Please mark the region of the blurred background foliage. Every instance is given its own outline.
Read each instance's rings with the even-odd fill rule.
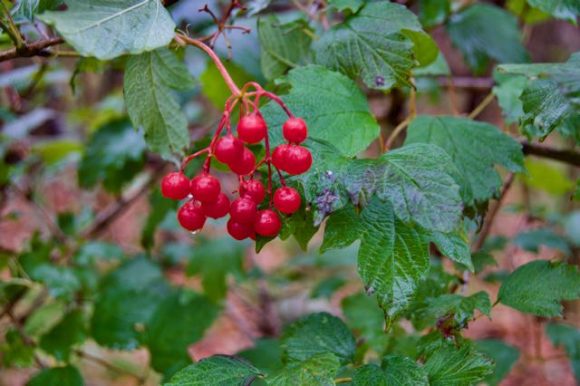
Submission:
[[[202,234],[193,236],[180,231],[175,216],[176,204],[162,198],[157,187],[160,176],[173,166],[147,148],[142,132],[132,126],[123,100],[123,73],[127,57],[105,61],[79,57],[65,50],[57,57],[23,58],[0,62],[0,362],[0,384],[17,385],[85,385],[156,385],[191,362],[217,353],[238,354],[263,371],[276,372],[282,368],[284,350],[279,338],[284,326],[306,314],[323,311],[341,315],[356,337],[355,363],[381,359],[385,353],[418,357],[418,348],[430,346],[419,333],[439,322],[462,330],[475,318],[465,333],[480,351],[496,359],[497,367],[485,380],[490,384],[523,385],[575,385],[580,374],[580,308],[577,302],[566,303],[563,323],[516,312],[502,305],[493,310],[493,323],[485,316],[491,313],[490,304],[478,296],[479,290],[496,294],[500,284],[515,267],[535,259],[559,259],[578,265],[580,226],[578,167],[542,157],[526,157],[524,173],[518,174],[484,246],[472,254],[475,276],[463,277],[461,268],[433,252],[430,272],[403,322],[384,334],[384,315],[373,298],[366,297],[355,267],[359,241],[346,248],[318,253],[323,238],[319,231],[311,241],[275,240],[256,253],[252,244],[224,238],[224,221],[213,221]],[[558,122],[526,119],[520,97],[534,80],[525,76],[506,76],[512,69],[494,70],[493,63],[564,62],[580,48],[575,1],[530,0],[484,1],[404,0],[442,51],[432,64],[415,70],[416,108],[421,114],[466,114],[474,110],[491,91],[498,97],[478,117],[525,141],[555,131],[544,144],[574,152],[579,135],[578,115],[559,117]],[[247,11],[236,18],[236,24],[251,28],[250,34],[234,29],[215,45],[238,85],[253,79],[281,93],[290,87],[288,82],[273,82],[290,68],[313,62],[308,47],[322,28],[312,1],[253,1],[244,2]],[[213,64],[198,49],[178,49],[192,80],[173,93],[187,123],[191,151],[206,144],[230,92]],[[389,92],[372,89],[364,77],[359,83],[384,138],[388,137],[409,112],[411,89],[403,85]],[[207,35],[215,27],[210,16],[197,10],[205,4],[219,14],[229,2],[181,0],[168,7],[179,28],[195,35]],[[32,39],[42,35],[31,20],[50,1],[20,1],[11,9],[24,34]],[[364,1],[325,1],[330,20],[340,21],[356,12]],[[221,182],[231,192],[237,182],[224,174]],[[381,153],[376,142],[363,152],[370,157]],[[438,299],[458,287],[463,297]],[[12,47],[6,34],[1,34],[0,49]],[[303,331],[292,336],[308,340],[308,322]],[[474,222],[466,226],[470,232],[479,226]],[[325,43],[315,40],[321,54]],[[190,175],[201,165],[193,162]]]

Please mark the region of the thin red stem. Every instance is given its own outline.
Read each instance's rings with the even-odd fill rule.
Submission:
[[[234,96],[240,96],[241,92],[233,80],[225,67],[215,52],[207,45],[201,41],[189,37],[183,34],[176,34],[175,39],[179,42],[183,42],[188,44],[193,45],[203,50],[212,60],[216,66],[222,77],[230,90]]]
[[[274,101],[285,111],[289,118],[293,118],[294,116],[283,101],[276,95],[272,93],[267,91],[263,91],[262,95]]]
[[[181,171],[183,171],[186,167],[189,162],[194,159],[200,155],[205,153],[209,153],[210,150],[209,147],[207,147],[199,151],[184,158],[181,164]]]

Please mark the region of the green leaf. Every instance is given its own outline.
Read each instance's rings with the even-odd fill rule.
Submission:
[[[72,268],[68,267],[54,265],[50,258],[54,245],[49,242],[45,243],[36,238],[34,238],[28,251],[22,254],[19,258],[19,262],[28,275],[32,280],[40,282],[46,285],[52,297],[71,299],[76,291],[80,289],[80,282]]]
[[[378,167],[378,177],[377,196],[382,199],[390,201],[398,218],[407,222],[413,221],[427,229],[445,232],[455,229],[461,216],[462,206],[458,187],[455,180],[452,176],[456,171],[449,156],[438,147],[424,144],[412,144],[387,153],[379,159],[383,164]]]
[[[499,384],[509,373],[514,365],[520,357],[520,353],[518,349],[499,340],[491,339],[484,340],[479,340],[474,343],[478,350],[492,358],[496,364],[494,372],[485,379],[486,384],[494,386]]]
[[[577,381],[580,381],[580,330],[574,326],[562,324],[550,323],[546,327],[546,332],[553,344],[558,347],[563,347],[568,355]]]
[[[44,264],[35,270],[34,279],[43,282],[48,287],[50,296],[61,298],[70,298],[80,289],[81,285],[79,279],[76,275],[74,270],[68,267],[61,267],[48,264]]]
[[[468,243],[469,239],[464,229],[458,229],[458,230],[450,233],[436,232],[431,232],[430,241],[434,243],[442,254],[457,263],[462,265],[472,272],[474,271],[474,267],[471,256],[470,248]]]
[[[329,144],[311,141],[307,144],[313,155],[315,162],[309,172],[297,179],[303,184],[306,200],[315,207],[314,220],[317,225],[329,214],[345,206],[351,200],[355,205],[364,204],[375,194],[382,199],[392,202],[397,216],[405,221],[413,221],[429,229],[444,231],[451,231],[456,227],[460,217],[462,208],[459,188],[455,182],[455,178],[460,179],[459,173],[446,153],[436,146],[421,144],[410,145],[387,153],[377,160],[361,159],[353,160],[343,156]]]
[[[526,24],[532,25],[544,22],[550,19],[550,15],[536,8],[531,7],[526,0],[508,0],[505,6],[510,12],[516,15]]]
[[[488,316],[491,314],[491,304],[488,293],[481,291],[467,297],[454,294],[445,294],[432,298],[426,299],[424,308],[419,309],[415,311],[413,319],[414,325],[419,331],[431,325],[439,325],[456,330],[466,328],[469,321],[474,318],[476,309]]]
[[[376,365],[366,365],[358,368],[353,377],[353,386],[364,386],[368,385],[385,386],[428,386],[429,384],[426,371],[414,361],[410,358],[401,356],[392,355],[383,358],[380,367]]]
[[[481,250],[476,252],[472,254],[472,259],[474,267],[474,272],[477,274],[483,271],[486,267],[491,266],[497,266],[497,262],[494,258],[490,253],[486,251]]]
[[[55,9],[62,4],[62,0],[19,0],[14,6],[11,11],[11,13],[15,21],[25,20],[30,21],[34,20],[35,16],[46,11]]]
[[[80,247],[79,251],[74,257],[75,263],[82,266],[92,266],[97,264],[100,262],[109,262],[121,260],[125,257],[123,250],[117,245],[99,241],[90,241]]]
[[[43,162],[44,162],[48,165],[52,165],[56,164],[72,154],[79,154],[83,149],[83,144],[76,140],[60,139],[62,140],[53,140],[45,141],[35,144],[32,149],[34,153],[39,155]]]
[[[65,315],[63,319],[46,334],[42,336],[39,345],[39,347],[59,361],[68,361],[73,347],[74,346],[83,342],[86,338],[86,320],[81,310],[74,310]]]
[[[305,251],[308,249],[308,244],[313,237],[317,232],[319,228],[314,219],[314,212],[303,206],[299,211],[284,219],[283,225],[279,235],[280,239],[285,240],[289,238],[292,234],[302,250]]]
[[[184,148],[189,145],[189,137],[186,118],[172,92],[188,90],[193,86],[193,82],[184,63],[178,59],[174,53],[164,48],[138,55],[129,57],[126,65],[124,81],[124,95],[128,113],[134,125],[143,128],[146,141],[151,150],[162,154],[175,153],[182,154]]]
[[[80,162],[78,176],[79,185],[84,188],[93,188],[97,183],[102,182],[104,187],[110,192],[120,192],[123,186],[127,185],[142,170],[145,160],[145,143],[141,135],[134,130],[130,122],[126,119],[112,121],[102,126],[91,136],[85,152]]]
[[[268,7],[270,5],[271,1],[272,0],[250,0],[245,4],[245,8],[247,8],[248,16],[253,16],[257,14]]]
[[[534,135],[544,137],[557,128],[561,130],[570,126],[575,127],[574,121],[580,119],[580,102],[578,98],[580,94],[580,53],[574,53],[566,63],[546,63],[523,65],[512,64],[499,66],[497,71],[514,76],[524,76],[528,78],[528,82],[520,97],[524,113],[520,118],[520,123],[524,130],[529,136]]]
[[[38,337],[46,333],[55,326],[56,326],[66,313],[66,303],[62,301],[49,301],[35,309],[34,311],[26,320],[23,331],[26,336],[33,338]]]
[[[538,136],[543,139],[555,129],[567,125],[569,119],[576,119],[579,115],[578,111],[561,93],[557,83],[550,80],[537,80],[527,86],[522,93],[521,98],[525,114],[520,121],[524,131],[528,136]]]
[[[283,359],[287,362],[297,362],[307,360],[317,354],[328,353],[332,353],[343,363],[347,363],[352,359],[355,349],[355,341],[353,335],[341,319],[326,313],[317,313],[305,317],[293,323],[285,328],[281,341],[284,354]]]
[[[487,357],[474,349],[471,345],[467,344],[462,347],[457,348],[452,342],[445,342],[428,354],[424,367],[428,374],[430,386],[460,386],[477,384],[488,376],[493,373],[494,366],[493,362]]]
[[[502,303],[523,312],[546,317],[552,317],[561,316],[562,310],[561,300],[574,300],[580,298],[580,274],[577,267],[561,263],[538,260],[521,266],[508,276],[500,288],[498,299]]]
[[[435,60],[438,53],[438,49],[435,43],[428,34],[423,31],[419,22],[414,14],[403,5],[386,2],[367,2],[359,12],[340,24],[325,32],[318,41],[313,44],[316,62],[330,68],[341,71],[353,78],[361,78],[368,87],[376,89],[388,90],[395,86],[410,86],[411,69],[419,64],[426,65]]]
[[[525,76],[512,76],[502,75],[495,71],[494,75],[496,83],[492,90],[495,95],[503,113],[506,123],[517,123],[524,114],[523,105],[520,99],[522,93],[528,82]]]
[[[38,16],[41,20],[54,27],[75,50],[83,56],[93,56],[103,60],[110,59],[126,54],[137,54],[168,45],[174,37],[175,24],[159,0],[96,0],[89,3],[79,0],[67,1],[67,10],[63,12],[46,12]]]
[[[415,68],[412,73],[416,77],[444,76],[450,75],[450,69],[448,64],[443,54],[439,52],[438,56],[433,62],[426,66],[422,67]]]
[[[245,350],[237,353],[236,356],[243,358],[256,366],[267,374],[273,373],[279,370],[283,367],[282,358],[282,351],[279,340],[275,339],[262,338],[254,342],[254,347]]]
[[[303,63],[305,58],[308,54],[309,48],[312,41],[312,32],[305,20],[300,19],[283,25],[276,16],[271,15],[264,18],[260,18],[258,22],[258,34],[260,42],[261,56],[261,66],[264,77],[269,80],[275,79],[282,75],[290,68],[294,68]]]
[[[366,97],[359,89],[354,82],[342,75],[319,66],[307,66],[292,70],[279,84],[292,87],[289,93],[281,97],[295,116],[301,117],[307,122],[309,133],[309,138],[324,140],[330,142],[344,155],[353,156],[365,150],[379,134],[379,127],[375,119],[370,112]],[[272,102],[260,109],[272,131],[272,143],[276,145],[283,142],[280,128],[288,117],[279,106]]]
[[[227,290],[227,286],[226,279],[229,274],[239,277],[243,275],[243,269],[242,264],[246,245],[229,237],[207,240],[202,240],[191,250],[186,271],[188,275],[200,274],[202,279],[202,286],[206,295],[211,299],[215,301],[219,301],[225,297]]]
[[[330,299],[335,293],[335,292],[346,284],[347,284],[347,280],[341,277],[334,277],[334,276],[322,280],[313,288],[311,292],[310,297],[314,299],[319,298],[325,298]]]
[[[515,237],[514,242],[517,246],[527,251],[538,253],[541,245],[543,245],[549,248],[556,249],[568,256],[571,254],[571,249],[567,240],[563,237],[557,234],[552,229],[546,228],[541,229],[537,229],[520,233]]]
[[[159,188],[151,192],[149,198],[150,210],[141,234],[141,244],[145,249],[150,250],[154,247],[156,229],[170,213],[174,213],[178,205],[177,201],[169,200],[162,196]]]
[[[250,385],[262,372],[246,361],[233,357],[222,355],[217,355],[202,360],[187,367],[176,373],[165,386],[211,386],[215,385],[226,386]]]
[[[520,144],[509,136],[503,133],[496,127],[492,125],[467,119],[447,116],[419,116],[410,124],[405,144],[420,143],[430,143],[443,148],[452,159],[454,164],[463,176],[465,187],[472,193],[464,198],[468,205],[483,202],[497,195],[502,182],[493,165],[501,165],[515,172],[523,172],[523,155]]]
[[[358,271],[363,281],[367,293],[377,295],[380,304],[385,310],[386,315],[392,318],[398,314],[407,307],[415,292],[418,284],[427,273],[429,269],[428,251],[424,233],[419,229],[405,224],[396,218],[391,205],[380,201],[375,198],[364,208],[360,214],[355,213],[354,208],[350,206],[332,215],[327,223],[323,242],[321,250],[344,247],[359,239],[361,240],[358,256]]]
[[[550,14],[557,18],[564,19],[576,24],[576,20],[580,12],[580,3],[575,0],[527,0],[530,6],[540,9],[542,11]]]
[[[219,307],[204,296],[188,291],[175,291],[170,295],[164,298],[147,323],[143,340],[151,354],[151,366],[159,372],[163,373],[166,377],[172,375],[181,368],[191,362],[187,349],[191,344],[201,339],[206,330],[218,315]]]
[[[84,382],[81,374],[77,368],[73,366],[67,366],[65,367],[56,367],[43,370],[34,376],[27,384],[27,386],[83,386]]]
[[[147,259],[141,257],[128,260],[117,269],[106,276],[100,284],[100,290],[95,303],[91,324],[91,334],[97,343],[103,346],[116,349],[131,350],[139,347],[143,326],[150,321],[158,306],[168,294],[169,288],[159,267]]]
[[[526,185],[533,188],[542,190],[556,196],[561,196],[573,190],[574,184],[567,174],[566,169],[563,165],[531,158],[526,158],[525,165],[527,171],[527,175],[523,176]]]
[[[468,65],[477,73],[484,73],[491,59],[501,63],[516,63],[528,61],[528,53],[523,45],[516,18],[499,7],[488,4],[478,3],[467,8],[451,17],[447,25],[447,30],[454,45],[460,49],[463,54]]]
[[[0,361],[4,368],[16,367],[21,368],[28,368],[33,367],[35,363],[34,358],[34,348],[24,342],[20,334],[15,329],[8,329],[4,335],[4,339],[0,344],[0,354],[1,352]]]
[[[295,362],[285,368],[274,377],[268,380],[268,385],[275,386],[301,386],[305,385],[320,386],[335,386],[334,378],[340,366],[340,361],[335,355],[329,352],[322,352],[314,355],[305,361],[299,362]]]
[[[363,338],[365,342],[377,352],[382,352],[386,346],[388,336],[385,331],[385,326],[384,313],[378,306],[376,299],[362,294],[355,294],[343,299],[341,303],[342,310],[348,325]]]
[[[336,10],[342,12],[349,10],[352,12],[355,12],[359,10],[362,5],[364,4],[364,0],[328,0],[328,6]]]
[[[440,296],[452,292],[452,289],[460,284],[457,277],[446,272],[441,261],[431,260],[431,264],[428,275],[419,284],[416,291],[415,297],[412,302],[407,313],[407,318],[412,320],[412,314],[418,310],[426,308],[429,306],[430,299],[439,297]]]
[[[433,27],[437,25],[442,24],[446,20],[449,15],[451,11],[451,5],[450,0],[419,0],[419,19],[424,27]]]

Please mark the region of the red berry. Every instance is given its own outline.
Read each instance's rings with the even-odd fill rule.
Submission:
[[[199,230],[204,226],[206,219],[200,202],[194,200],[190,200],[183,205],[178,211],[177,216],[178,220],[182,227],[190,231],[195,231]]]
[[[305,122],[300,118],[290,118],[283,124],[283,135],[286,140],[292,143],[298,144],[304,141],[307,137],[307,127]]]
[[[245,239],[249,237],[253,238],[255,232],[251,225],[244,224],[237,222],[232,219],[230,219],[227,224],[227,231],[233,238],[237,240],[241,240]]]
[[[204,173],[193,178],[191,182],[191,192],[196,200],[206,203],[213,203],[217,201],[219,195],[221,190],[221,186],[219,180],[213,176]]]
[[[256,163],[256,159],[254,155],[248,148],[244,147],[243,154],[241,158],[236,162],[229,164],[231,170],[235,173],[239,175],[247,175],[251,173],[254,169]]]
[[[162,179],[161,186],[161,191],[163,196],[167,198],[175,200],[179,200],[183,199],[189,195],[190,189],[190,182],[188,178],[181,172],[173,172],[168,174]]]
[[[239,190],[241,197],[247,196],[251,198],[256,204],[260,204],[264,200],[266,193],[263,184],[258,180],[251,180],[245,181],[240,184]]]
[[[276,236],[279,232],[281,228],[281,222],[279,217],[275,211],[268,209],[258,211],[254,225],[254,228],[257,234],[267,237],[272,237]]]
[[[286,168],[286,155],[288,148],[289,150],[290,145],[286,144],[282,144],[278,146],[277,146],[272,154],[272,161],[275,167],[280,170],[282,171],[286,171],[285,166]]]
[[[277,189],[274,195],[274,206],[281,212],[287,214],[291,214],[296,212],[300,207],[301,203],[301,199],[300,195],[296,189],[289,187],[284,187]]]
[[[232,135],[229,134],[225,136],[220,138],[216,143],[214,153],[216,157],[220,162],[228,164],[236,162],[242,157],[243,153],[244,146],[242,141]]]
[[[291,145],[288,149],[285,154],[285,171],[292,175],[296,175],[301,174],[309,170],[312,164],[312,157],[310,151],[304,147],[296,145]]]
[[[244,116],[240,119],[237,129],[238,137],[243,141],[250,144],[257,143],[261,141],[266,137],[267,133],[267,127],[266,123],[260,114],[256,113],[252,113],[252,114]]]
[[[212,203],[202,203],[202,207],[205,215],[212,218],[216,219],[221,218],[225,216],[229,213],[230,207],[230,201],[228,197],[223,193],[219,193],[218,197],[216,202]]]
[[[257,205],[251,198],[243,197],[237,199],[233,201],[231,205],[230,212],[231,219],[237,222],[245,224],[251,224],[254,222],[257,211]]]

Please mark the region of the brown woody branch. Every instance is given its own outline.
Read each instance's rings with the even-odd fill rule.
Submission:
[[[64,43],[64,39],[58,37],[56,38],[52,38],[45,40],[41,40],[28,44],[27,44],[20,48],[14,48],[4,51],[0,52],[0,62],[1,62],[21,57],[28,57],[41,56],[45,57],[50,56],[55,54],[48,49],[49,47],[57,45]]]
[[[458,76],[453,76],[451,77],[442,77],[438,78],[439,84],[443,87],[451,87],[464,89],[483,90],[487,90],[491,89],[494,85],[494,80],[490,77],[480,77]]]
[[[499,211],[508,192],[514,181],[515,177],[514,173],[510,173],[507,178],[503,185],[500,195],[495,204],[489,211],[485,219],[484,220],[482,228],[477,239],[473,245],[471,249],[475,252],[480,250],[483,246],[490,233],[492,226]]]
[[[529,143],[528,141],[522,141],[523,150],[524,154],[528,155],[532,155],[540,157],[547,158],[559,161],[576,166],[576,167],[580,167],[580,153],[573,150],[565,150],[555,149],[546,145]]]
[[[81,235],[86,238],[95,238],[100,236],[108,227],[112,223],[128,210],[138,199],[148,192],[156,182],[163,172],[163,167],[161,167],[152,172],[148,180],[134,193],[128,197],[121,197],[113,204],[108,208],[104,210],[86,230]]]

